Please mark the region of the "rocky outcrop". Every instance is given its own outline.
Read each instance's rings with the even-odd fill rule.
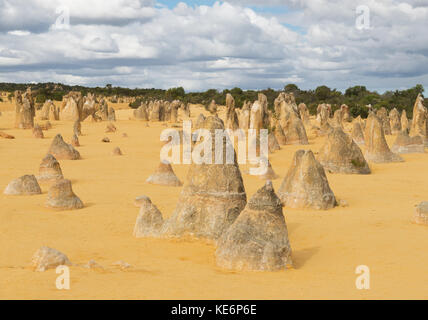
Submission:
[[[246,204],[246,194],[240,170],[235,157],[233,163],[229,164],[225,162],[221,164],[215,164],[215,152],[212,152],[212,164],[205,163],[199,164],[194,163],[190,166],[186,182],[181,193],[177,206],[170,219],[165,222],[162,228],[162,235],[174,237],[188,235],[211,239],[218,239],[224,231],[228,229],[238,216]],[[223,122],[217,117],[210,116],[203,122],[202,127],[210,131],[213,137],[216,129],[223,130],[224,126]],[[223,160],[226,156],[226,141],[223,141]],[[214,150],[215,138],[212,142],[211,148]],[[206,142],[200,142],[197,146],[201,144]]]
[[[425,152],[425,148],[423,140],[421,136],[418,136],[410,137],[406,129],[405,131],[401,131],[397,136],[395,142],[391,148],[391,151],[398,154],[420,153],[424,153]]]
[[[221,237],[218,242],[218,247],[216,251],[216,262],[218,266],[227,269],[255,271],[271,271],[284,270],[292,265],[291,252],[291,248],[288,237],[288,232],[284,217],[280,200],[276,195],[270,181],[268,181],[264,187],[259,190],[250,200],[243,211],[232,225]]]
[[[325,143],[319,152],[318,159],[324,168],[330,172],[334,173],[355,174],[367,174],[371,173],[369,166],[363,155],[362,151],[349,135],[343,132],[341,128],[337,127],[332,129],[327,138]]]
[[[414,219],[415,223],[423,225],[428,225],[428,202],[422,202],[416,207]]]
[[[21,177],[13,180],[8,184],[8,185],[4,191],[5,196],[6,195],[37,195],[41,194],[41,189],[39,185],[35,176],[33,175],[25,175]]]
[[[49,150],[48,153],[52,154],[56,159],[63,160],[76,160],[80,159],[80,153],[76,150],[75,150],[73,146],[70,145],[65,142],[60,134],[58,134],[53,140]]]
[[[66,255],[55,249],[50,248],[45,246],[43,246],[36,251],[32,258],[32,262],[31,263],[33,268],[35,268],[35,271],[41,272],[64,265],[65,266],[71,266],[72,264]]]
[[[48,207],[61,210],[74,210],[83,208],[84,206],[80,198],[75,195],[72,189],[72,185],[70,180],[63,179],[56,182],[49,190],[46,205]]]
[[[40,165],[39,170],[39,174],[37,178],[38,181],[47,182],[52,181],[50,182],[55,182],[64,178],[63,175],[60,165],[56,158],[52,155],[51,154],[47,154]]]
[[[337,204],[334,194],[329,185],[323,166],[316,160],[312,151],[298,150],[295,155],[291,166],[278,191],[279,198],[285,206],[293,208],[310,208],[320,210],[326,210],[335,207]]]
[[[182,186],[182,182],[178,179],[173,170],[172,167],[169,163],[160,162],[159,166],[155,172],[146,180],[147,183],[166,186],[173,186],[175,187]]]
[[[382,121],[373,113],[370,114],[367,120],[365,132],[366,149],[365,158],[369,161],[376,163],[401,162],[404,161],[400,156],[390,151],[389,147],[385,138]]]
[[[163,224],[163,220],[161,212],[158,209],[152,202],[149,197],[145,196],[141,196],[136,199],[136,203],[138,203],[140,210],[134,229],[133,235],[138,238],[143,237],[154,237],[159,236],[161,228]]]

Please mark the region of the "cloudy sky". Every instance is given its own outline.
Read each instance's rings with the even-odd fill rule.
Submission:
[[[239,87],[246,89],[281,88],[288,83],[296,83],[300,88],[309,89],[324,84],[340,90],[360,84],[379,91],[407,88],[421,82],[428,89],[428,0],[408,0],[404,2],[396,0],[248,0],[211,1],[181,0],[0,0],[0,82],[58,82],[91,86],[103,86],[108,83],[118,86],[160,88],[183,86],[187,91]]]

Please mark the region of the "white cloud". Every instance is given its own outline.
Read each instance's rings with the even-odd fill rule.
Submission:
[[[211,6],[189,6],[181,2],[173,9],[157,6],[150,0],[55,0],[51,1],[29,0],[0,0],[0,81],[60,81],[90,85],[103,85],[107,82],[130,87],[160,87],[183,86],[190,91],[211,88],[239,87],[255,89],[268,87],[279,88],[289,82],[295,82],[306,88],[324,84],[341,89],[358,84],[380,89],[411,86],[419,82],[428,86],[428,45],[423,34],[428,26],[428,6],[425,0],[409,0],[405,3],[394,0],[361,0],[357,5],[364,4],[370,8],[370,30],[356,30],[355,25],[357,3],[352,1],[324,0],[239,1],[218,2]],[[64,5],[70,8],[70,30],[57,30],[52,27],[57,18],[56,8]],[[275,14],[274,10],[257,10],[270,6],[274,8],[287,5],[286,13]],[[289,25],[300,27],[298,31]],[[255,9],[245,8],[251,4]]]

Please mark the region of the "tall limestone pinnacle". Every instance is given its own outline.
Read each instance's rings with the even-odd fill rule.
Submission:
[[[356,174],[367,174],[372,173],[363,155],[362,151],[354,141],[352,137],[347,134],[339,127],[336,127],[331,129],[324,144],[319,152],[318,160],[326,170],[333,173]]]
[[[282,209],[281,201],[275,193],[271,181],[267,181],[265,185],[260,189],[256,193],[249,201],[245,208],[233,224],[221,237],[218,241],[218,247],[216,251],[216,264],[222,268],[229,269],[255,271],[273,271],[284,270],[288,267],[292,266],[291,249],[288,237],[288,232]]]
[[[298,150],[295,155],[291,166],[278,191],[278,194],[282,202],[286,207],[297,208],[311,208],[319,210],[324,210],[332,208],[336,206],[336,199],[334,194],[330,187],[323,166],[316,160],[312,151]]]
[[[218,239],[224,231],[228,229],[238,216],[245,206],[246,202],[246,195],[242,177],[239,167],[237,163],[236,156],[232,164],[228,164],[224,162],[221,164],[215,164],[215,152],[212,152],[212,164],[201,164],[193,163],[190,167],[185,184],[182,191],[176,208],[171,218],[164,223],[161,233],[165,236],[182,236],[187,234],[210,239]],[[214,147],[215,139],[214,137],[216,129],[224,129],[224,124],[217,116],[209,116],[203,122],[201,126],[211,132]],[[223,144],[223,159],[225,159],[226,151],[226,142],[224,139]]]

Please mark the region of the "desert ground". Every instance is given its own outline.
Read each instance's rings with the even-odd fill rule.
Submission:
[[[291,243],[294,268],[278,272],[243,272],[227,271],[215,266],[215,245],[207,241],[197,240],[137,239],[132,234],[138,211],[133,202],[137,196],[147,195],[166,217],[171,216],[182,188],[166,187],[147,184],[145,180],[158,167],[161,144],[158,137],[165,128],[161,123],[146,123],[129,119],[133,111],[124,105],[109,104],[116,109],[118,132],[105,134],[106,122],[92,123],[83,122],[79,151],[83,159],[76,161],[60,160],[64,176],[72,181],[74,191],[86,205],[82,210],[59,212],[45,207],[48,186],[41,184],[43,194],[34,196],[7,196],[0,193],[0,299],[428,299],[428,280],[427,227],[412,223],[415,205],[428,199],[428,153],[404,155],[405,163],[370,164],[372,175],[327,174],[330,185],[338,200],[344,200],[349,204],[326,211],[283,209]],[[25,174],[36,174],[54,136],[60,132],[68,143],[73,133],[72,122],[52,121],[53,128],[44,132],[45,139],[34,139],[31,130],[14,129],[14,105],[0,102],[0,130],[15,136],[14,140],[0,139],[1,191],[14,179]],[[36,273],[30,266],[32,254],[42,246],[48,246],[64,252],[73,263],[83,265],[94,259],[102,268],[89,269],[77,266],[70,267],[71,290],[58,290],[55,285],[57,275],[54,269]],[[317,153],[326,137],[309,137],[309,146],[284,146],[269,157],[273,168],[280,177],[272,182],[277,190],[290,165],[295,152],[300,149],[310,149]],[[355,283],[357,276],[355,270],[360,264],[370,267],[370,290],[357,290]],[[244,174],[246,167],[241,167],[248,200],[264,183],[260,178]],[[187,165],[172,165],[180,181],[186,181]],[[191,106],[192,118],[206,111],[200,106]],[[121,260],[133,266],[123,270],[113,264]],[[124,155],[115,158],[110,154],[115,147],[120,147]],[[112,143],[102,143],[101,139],[107,135]],[[390,146],[396,137],[387,136]]]

